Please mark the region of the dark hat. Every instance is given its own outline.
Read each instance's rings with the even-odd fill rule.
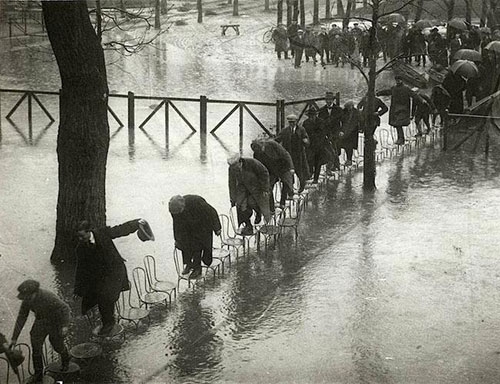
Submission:
[[[403,80],[403,77],[400,75],[396,75],[395,78],[395,80]]]
[[[325,94],[325,98],[334,98],[334,96],[333,92],[329,91],[328,90]]]
[[[27,280],[22,283],[21,283],[17,289],[19,293],[17,296],[19,299],[23,300],[28,296],[38,291],[40,287],[40,283],[38,281],[32,280]]]
[[[137,235],[140,240],[144,242],[150,240],[150,241],[154,241],[155,239],[154,235],[150,226],[148,222],[143,219],[142,219],[144,223],[140,222],[139,223],[139,228],[137,232]]]
[[[436,27],[435,27],[431,29],[431,32],[435,32],[433,31],[438,32],[439,32],[439,29]]]

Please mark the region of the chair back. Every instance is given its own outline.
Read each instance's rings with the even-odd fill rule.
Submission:
[[[29,376],[33,375],[34,373],[31,366],[32,351],[30,346],[28,344],[24,343],[19,343],[14,346],[14,349],[21,351],[21,352],[25,358],[23,362],[18,368],[19,373],[23,381]]]
[[[383,128],[379,128],[378,130],[379,138],[380,145],[383,147],[386,147],[391,144],[395,142],[394,141],[391,137],[391,135],[389,131],[387,129]]]
[[[282,190],[282,183],[278,181],[279,182],[276,182],[273,188],[273,197],[275,202],[277,203],[280,201]]]
[[[223,214],[219,214],[219,219],[221,223],[221,236],[222,240],[224,240],[232,237],[231,234],[230,228],[231,226],[230,219],[227,215]]]
[[[11,372],[10,366],[8,361],[5,357],[1,356],[0,357],[0,383],[4,382],[8,384],[9,383],[10,375],[10,370]]]
[[[146,271],[141,267],[135,267],[132,272],[133,280],[136,292],[139,298],[143,298],[145,294],[151,292],[151,289],[148,283]]]
[[[231,225],[234,232],[237,233],[239,227],[237,223],[236,207],[231,207],[229,214]]]
[[[180,276],[182,275],[182,268],[183,264],[182,257],[182,253],[178,248],[174,247],[173,255],[175,267],[176,269],[177,275]]]
[[[147,277],[150,285],[154,284],[153,283],[158,281],[157,277],[156,268],[156,262],[155,258],[151,255],[146,255],[143,260]]]

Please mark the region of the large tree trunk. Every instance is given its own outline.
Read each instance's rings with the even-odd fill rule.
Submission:
[[[203,21],[203,13],[202,0],[197,0],[197,15],[198,13],[197,21],[198,23],[202,23]]]
[[[465,4],[465,18],[466,22],[470,25],[472,22],[472,15],[471,0],[464,0]]]
[[[422,15],[424,4],[424,0],[418,0],[416,4],[415,17],[414,22],[415,22],[419,21],[422,17]]]
[[[454,15],[455,4],[455,0],[446,0],[445,3],[447,7],[447,19],[448,21],[452,19],[453,19]]]
[[[376,127],[374,112],[375,106],[375,92],[377,72],[378,42],[377,34],[378,26],[379,0],[373,0],[372,7],[372,27],[369,31],[369,47],[370,45],[369,60],[368,87],[366,108],[368,117],[365,123],[364,146],[363,186],[363,190],[372,191],[376,189],[376,167],[375,150],[376,146],[374,138]]]
[[[498,0],[490,0],[489,7],[488,16],[488,20],[487,25],[491,28],[495,28],[497,24],[496,11],[497,4]]]
[[[299,5],[300,11],[299,9],[300,17],[300,23],[304,29],[305,27],[305,11],[304,0],[299,0]]]
[[[330,0],[325,0],[325,19],[330,19],[331,17],[331,7]]]
[[[160,11],[161,13],[160,0],[155,0],[155,17],[154,28],[158,30],[159,30],[161,26]]]
[[[342,0],[337,0],[337,17],[344,17],[344,11],[343,4]]]
[[[277,25],[283,23],[283,0],[278,0],[277,5]]]
[[[319,23],[319,0],[313,0],[313,23],[314,25],[318,25]]]
[[[269,0],[264,0],[264,9],[265,11],[269,11],[270,9],[269,10],[270,3],[269,5]]]
[[[103,49],[89,19],[86,1],[55,1],[43,0],[42,6],[47,32],[59,69],[61,80],[60,103],[60,122],[57,141],[57,150],[59,169],[59,191],[57,205],[56,238],[51,258],[53,262],[71,261],[74,255],[76,226],[80,220],[85,219],[95,226],[102,226],[106,224],[106,196],[105,191],[106,167],[109,144],[109,129],[107,115],[107,101],[108,91],[106,70]]]
[[[233,0],[233,16],[239,16],[239,7],[238,0]]]
[[[488,14],[488,0],[482,0],[482,4],[480,22],[480,26],[483,27],[486,25],[487,18]]]
[[[286,0],[287,8],[287,15],[286,13],[287,21],[287,27],[289,27],[291,25],[292,21],[292,1],[294,0]]]
[[[298,2],[300,1],[298,0],[292,0],[293,8],[293,13],[292,17],[293,21],[297,21],[298,23],[299,6]]]
[[[354,0],[347,0],[347,4],[343,19],[343,30],[347,32],[350,20],[352,8],[352,3],[353,5]]]

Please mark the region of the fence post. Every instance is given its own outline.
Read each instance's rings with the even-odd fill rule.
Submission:
[[[207,105],[208,101],[207,97],[202,95],[201,97],[200,95],[200,135],[206,137],[207,131]]]
[[[340,106],[340,92],[337,92],[336,95],[336,101],[338,106]]]
[[[485,157],[488,158],[489,154],[489,148],[490,144],[488,128],[486,128],[486,135],[485,140],[486,138],[485,147]]]
[[[128,127],[129,131],[133,131],[135,128],[135,97],[134,93],[129,91],[128,94]]]
[[[32,144],[33,134],[33,128],[32,109],[32,93],[30,92],[28,92],[28,120],[29,136],[30,144]]]
[[[166,99],[164,101],[164,108],[165,128],[165,145],[168,150],[169,144],[169,101],[170,100]]]
[[[447,150],[448,132],[448,122],[449,118],[448,114],[448,110],[445,110],[444,115],[443,127],[442,140],[443,138],[442,150],[445,151]]]
[[[276,101],[276,134],[279,133],[279,132],[281,128],[281,121],[280,123],[281,117],[281,102],[278,98]]]
[[[240,154],[242,154],[243,150],[243,138],[244,126],[243,128],[244,120],[244,104],[240,103],[239,104],[239,146]]]
[[[281,113],[280,126],[280,130],[284,128],[285,126],[285,101],[283,98],[281,101]]]

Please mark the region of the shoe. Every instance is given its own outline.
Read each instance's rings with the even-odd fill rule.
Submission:
[[[101,336],[106,336],[110,334],[113,329],[115,325],[115,322],[105,325],[104,324],[100,330],[99,329],[98,335]]]
[[[190,273],[192,269],[191,267],[187,266],[183,269],[182,274],[183,275],[185,275]]]
[[[189,279],[196,279],[202,275],[202,271],[201,267],[193,270],[193,272],[189,275]]]
[[[253,227],[250,225],[245,226],[242,230],[241,233],[243,235],[249,236],[247,235],[253,235]]]

